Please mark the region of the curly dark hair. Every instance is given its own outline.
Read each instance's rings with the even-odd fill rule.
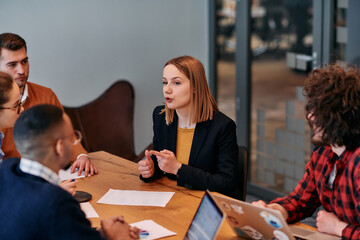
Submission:
[[[305,107],[309,124],[312,128],[322,132],[322,143],[327,145],[344,146],[348,149],[354,149],[360,145],[360,73],[358,69],[352,66],[342,67],[336,64],[332,64],[322,68],[313,70],[305,82],[304,94],[307,98],[307,102]]]

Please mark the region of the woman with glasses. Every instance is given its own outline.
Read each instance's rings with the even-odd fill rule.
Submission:
[[[21,99],[20,91],[18,85],[14,82],[12,78],[9,74],[0,71],[0,132],[0,148],[2,143],[4,136],[2,132],[3,129],[13,127],[19,115],[23,110],[20,99]],[[0,149],[0,162],[4,157],[4,152]]]
[[[231,119],[219,111],[216,103],[209,90],[203,66],[198,60],[190,56],[183,56],[169,60],[165,65],[163,71],[163,90],[165,105],[156,107],[153,113],[153,150],[145,153],[146,159],[139,162],[138,167],[142,180],[148,182],[166,175],[177,180],[177,185],[200,190],[207,189],[229,195],[233,195],[234,190],[238,151],[236,135],[236,125]]]
[[[21,98],[20,91],[18,86],[9,74],[0,71],[0,147],[5,136],[2,132],[3,129],[8,128],[14,127],[14,125],[20,113],[22,113],[24,109],[21,105]],[[73,195],[75,194],[76,186],[76,182],[70,180],[64,181],[59,185]],[[80,131],[79,133],[75,133],[75,137],[72,136],[74,143],[72,144],[76,144],[79,142],[78,138],[82,139]],[[0,148],[0,162],[1,162],[5,155]]]

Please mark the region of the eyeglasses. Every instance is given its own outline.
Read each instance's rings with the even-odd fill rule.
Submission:
[[[19,114],[20,114],[22,104],[21,99],[20,97],[18,104],[16,105],[18,106],[12,107],[0,107],[0,109],[5,109],[16,110],[18,115]]]
[[[72,140],[72,144],[75,145],[79,144],[80,143],[82,139],[82,135],[80,131],[78,130],[74,130],[74,134],[72,136],[62,137],[65,138],[71,138]]]

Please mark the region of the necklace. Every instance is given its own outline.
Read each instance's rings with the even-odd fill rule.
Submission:
[[[195,128],[196,124],[197,123],[192,123],[194,124],[188,124],[184,126],[185,125],[182,125],[178,124],[178,125],[180,128],[189,129]]]

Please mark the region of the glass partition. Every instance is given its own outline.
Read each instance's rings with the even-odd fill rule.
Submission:
[[[252,77],[251,81],[252,87],[251,117],[252,121],[251,148],[251,182],[271,190],[284,194],[290,192],[296,185],[303,175],[310,151],[310,132],[304,115],[304,98],[302,94],[302,88],[307,72],[311,70],[313,37],[312,32],[312,1],[300,0],[283,1],[279,0],[252,0],[251,19]]]

